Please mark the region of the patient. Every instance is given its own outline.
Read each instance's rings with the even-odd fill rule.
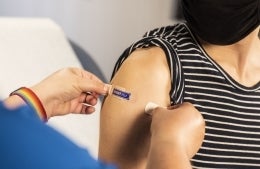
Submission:
[[[105,99],[101,112],[99,159],[116,163],[123,169],[145,169],[147,162],[150,144],[150,122],[144,114],[144,106],[151,101],[161,106],[168,106],[189,102],[202,114],[206,122],[206,132],[203,144],[198,152],[191,160],[192,168],[247,168],[260,165],[260,122],[259,118],[260,108],[260,76],[255,76],[260,74],[260,42],[259,38],[260,20],[260,5],[259,0],[213,0],[209,1],[199,0],[181,0],[186,22],[160,28],[147,32],[142,39],[127,49],[119,59],[114,70],[111,83],[130,95],[129,100],[113,93]],[[167,131],[167,124],[164,125],[165,129]],[[184,110],[185,115],[187,110]]]

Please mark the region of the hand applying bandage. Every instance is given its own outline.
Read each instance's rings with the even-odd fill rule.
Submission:
[[[52,74],[37,84],[29,88],[22,88],[14,92],[10,97],[5,100],[5,104],[7,107],[14,108],[26,103],[29,99],[33,103],[37,100],[38,105],[42,104],[43,108],[46,113],[46,117],[45,121],[52,116],[63,115],[70,113],[79,113],[88,114],[93,112],[96,110],[93,106],[97,104],[98,97],[101,95],[105,95],[109,92],[109,87],[94,75],[91,73],[79,68],[64,68]],[[28,91],[35,96],[33,97],[23,97],[26,95],[22,95],[19,93],[23,93]],[[32,107],[37,104],[31,104]],[[27,93],[26,96],[29,96]]]
[[[144,111],[152,117],[151,128],[151,143],[150,147],[148,168],[166,168],[170,166],[175,166],[175,168],[186,169],[191,168],[189,161],[196,153],[199,149],[202,143],[204,137],[205,127],[205,123],[203,118],[199,111],[190,103],[185,103],[169,108],[161,107],[153,103],[148,103]],[[164,160],[166,163],[160,163],[159,160]],[[177,159],[179,160],[170,160],[173,158]],[[165,149],[165,151],[162,150]]]

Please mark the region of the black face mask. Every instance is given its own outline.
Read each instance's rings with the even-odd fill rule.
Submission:
[[[202,39],[210,43],[220,45],[229,45],[239,41],[245,37],[260,25],[260,0],[182,0],[183,14],[189,26],[194,33]]]

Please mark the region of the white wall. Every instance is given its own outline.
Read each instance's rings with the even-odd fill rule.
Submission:
[[[85,49],[94,59],[102,70],[107,79],[109,79],[114,65],[117,59],[124,49],[130,45],[134,41],[138,39],[146,30],[163,25],[170,24],[173,22],[171,16],[175,0],[96,0],[0,0],[0,16],[24,16],[49,17],[59,24],[64,30],[68,37]]]

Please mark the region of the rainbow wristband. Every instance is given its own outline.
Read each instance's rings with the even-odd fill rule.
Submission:
[[[25,87],[22,87],[14,91],[9,96],[16,95],[22,98],[26,103],[32,107],[41,119],[45,122],[47,121],[47,115],[45,110],[40,100],[34,92],[30,89]]]

